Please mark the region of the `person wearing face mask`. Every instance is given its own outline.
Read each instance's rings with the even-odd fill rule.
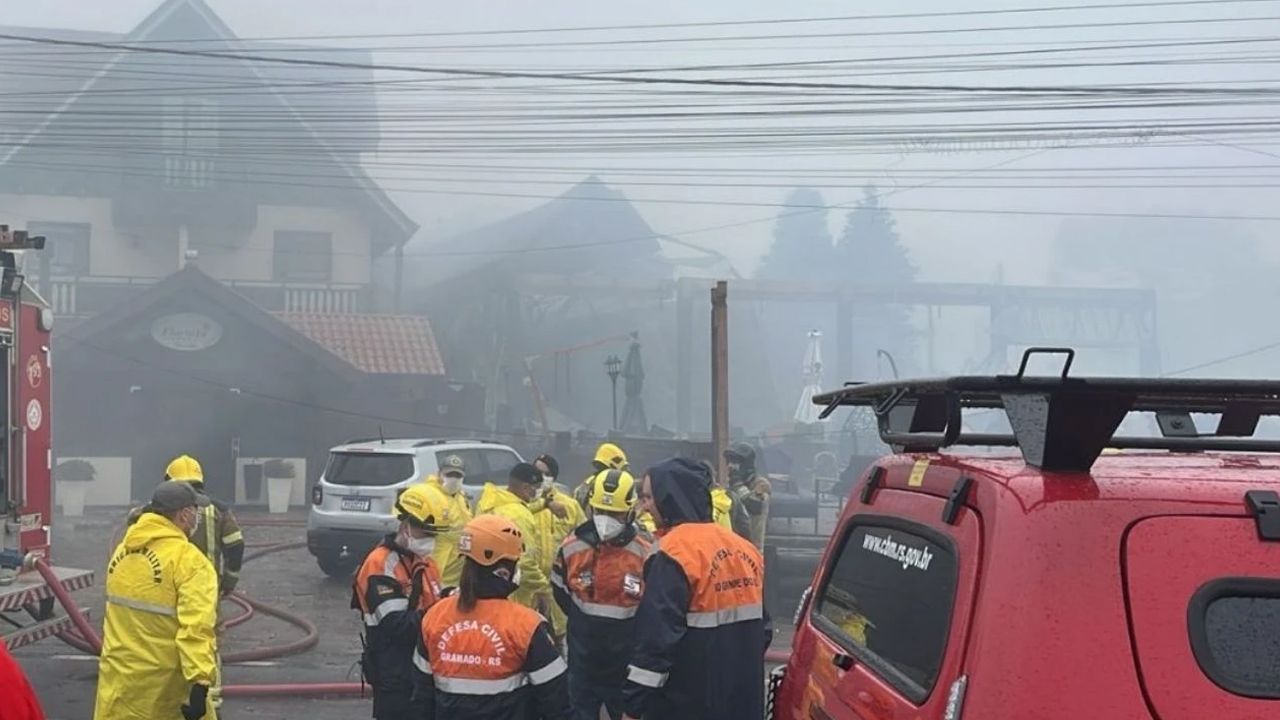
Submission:
[[[432,475],[427,478],[427,483],[440,490],[448,501],[449,526],[437,535],[437,548],[434,556],[441,575],[441,584],[446,587],[453,587],[458,584],[462,566],[462,559],[457,550],[457,540],[462,528],[473,516],[472,510],[463,488],[463,482],[465,478],[465,466],[462,458],[457,455],[450,455],[443,460],[440,475]]]
[[[590,497],[591,518],[575,529],[558,550],[551,577],[555,599],[568,618],[569,690],[576,720],[599,720],[602,706],[610,719],[618,720],[622,713],[622,687],[627,675],[627,658],[634,643],[633,619],[643,593],[644,562],[651,552],[652,543],[636,526],[635,515],[639,486],[634,477],[626,471],[609,469],[597,474]]]
[[[208,690],[216,679],[216,606],[218,599],[218,576],[208,558],[190,541],[210,500],[187,483],[167,482],[159,484],[137,520],[129,526],[106,567],[106,611],[94,713],[95,720],[193,720],[217,718]]]
[[[543,453],[535,459],[534,466],[542,475],[542,484],[537,498],[527,506],[533,514],[538,527],[537,541],[544,572],[549,576],[558,550],[561,544],[576,528],[588,519],[574,498],[560,491],[554,483],[559,471],[559,465],[554,457]],[[563,641],[567,626],[567,617],[556,602],[549,606],[549,618],[552,623],[553,635],[559,646]]]
[[[627,458],[623,450],[615,444],[606,442],[599,445],[591,464],[592,468],[591,472],[574,491],[574,496],[584,512],[589,512],[589,498],[595,478],[601,472],[611,469],[627,470],[629,466]]]
[[[509,598],[520,585],[518,565],[527,538],[512,521],[497,515],[481,515],[467,524],[459,538],[459,549],[465,560],[458,592],[440,601],[422,618],[412,661],[415,680],[415,700],[422,703],[421,720],[570,720],[571,713],[566,681],[566,665],[552,641],[546,618]]]
[[[521,462],[512,467],[509,473],[507,486],[502,488],[487,482],[477,503],[477,516],[490,514],[502,516],[515,524],[527,542],[520,558],[517,584],[519,587],[510,599],[546,615],[552,602],[550,586],[541,558],[540,545],[538,541],[538,524],[527,504],[536,499],[543,480],[542,475],[532,464]]]
[[[351,607],[360,611],[365,629],[361,662],[365,678],[373,690],[373,717],[377,720],[417,720],[423,709],[413,701],[413,679],[410,665],[417,628],[424,612],[437,602],[442,593],[438,569],[433,558],[438,532],[448,526],[448,503],[439,490],[424,482],[407,487],[396,500],[395,508],[401,524],[396,532],[388,535],[366,557],[353,583]]]

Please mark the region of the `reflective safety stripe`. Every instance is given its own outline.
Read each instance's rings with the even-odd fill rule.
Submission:
[[[413,663],[416,668],[423,673],[428,675],[432,675],[432,669],[428,661],[424,658],[419,650],[415,649],[413,657]]]
[[[589,543],[576,539],[563,546],[562,552],[566,560],[570,557],[581,552],[593,550]]]
[[[399,612],[408,610],[408,598],[391,598],[384,601],[372,612],[364,615],[365,624],[370,627],[377,626],[388,615],[393,612]]]
[[[723,609],[718,611],[700,612],[692,612],[687,614],[687,626],[693,628],[712,628],[744,621],[763,619],[763,608],[761,604],[752,604]]]
[[[587,602],[574,595],[573,600],[575,604],[584,614],[595,617],[614,619],[628,619],[634,617],[637,611],[637,606],[626,607]]]
[[[628,665],[628,680],[643,686],[656,689],[664,686],[668,679],[669,673],[660,673],[642,668],[632,665]]]
[[[552,571],[550,578],[550,583],[563,590],[567,590],[566,586],[561,578],[559,573]]]
[[[216,521],[216,508],[212,505],[207,505],[204,510],[204,516],[203,520],[205,531],[205,542],[206,546],[205,551],[207,558],[214,564],[215,570],[218,566],[217,560],[218,554],[218,549],[215,541]]]
[[[493,695],[517,690],[528,683],[528,678],[523,672],[509,677],[498,679],[485,679],[451,678],[437,675],[433,676],[435,687],[444,692],[463,695]]]
[[[106,596],[107,602],[117,605],[145,612],[173,617],[177,617],[177,611],[176,607],[169,607],[161,605],[110,594]]]
[[[220,541],[225,545],[231,544],[243,541],[243,532],[237,529],[236,531],[223,536]]]
[[[553,661],[542,668],[528,673],[528,677],[530,682],[535,685],[542,685],[558,677],[567,671],[567,665],[563,659],[557,656]]]
[[[239,578],[239,572],[234,570],[224,569],[223,574],[227,576]]]
[[[646,558],[652,553],[652,548],[645,545],[638,540],[632,540],[624,549],[641,558]]]
[[[384,559],[384,567],[383,574],[396,579],[396,570],[400,563],[400,557],[396,551],[389,551]]]

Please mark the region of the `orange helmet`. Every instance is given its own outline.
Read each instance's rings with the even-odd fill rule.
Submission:
[[[460,554],[484,566],[491,566],[502,560],[518,561],[523,551],[523,539],[521,531],[508,519],[495,515],[481,515],[468,522],[462,530],[458,543]]]

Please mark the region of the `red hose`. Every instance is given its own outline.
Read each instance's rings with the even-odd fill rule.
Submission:
[[[81,639],[93,650],[92,654],[99,655],[101,651],[102,641],[87,619],[71,598],[68,592],[63,586],[55,573],[41,556],[32,556],[32,563],[75,626]]]
[[[221,627],[227,629],[235,627],[246,622],[255,615],[255,610],[253,606],[241,596],[237,594],[233,594],[225,598],[231,603],[241,608],[243,612],[223,622]]]
[[[222,691],[223,697],[306,696],[363,695],[366,688],[359,683],[296,683],[288,684],[223,685]]]
[[[771,650],[767,650],[764,656],[765,663],[788,664],[790,657],[790,651]]]

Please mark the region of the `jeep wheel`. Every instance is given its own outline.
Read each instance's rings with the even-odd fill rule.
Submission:
[[[358,564],[357,557],[350,555],[343,557],[335,553],[317,557],[317,562],[321,570],[327,575],[336,579],[349,579],[356,569]]]

